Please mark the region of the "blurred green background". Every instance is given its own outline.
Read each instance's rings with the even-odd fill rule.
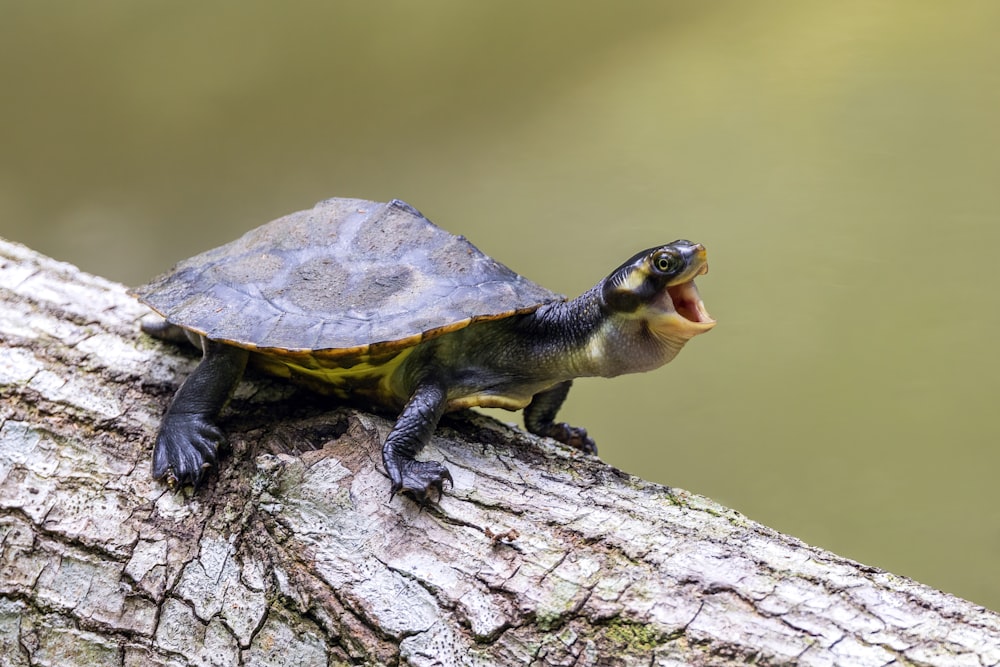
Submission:
[[[263,222],[331,196],[402,198],[520,272],[559,292],[578,294],[638,249],[684,236],[707,245],[712,269],[698,284],[719,327],[692,342],[673,364],[650,375],[579,381],[563,414],[594,433],[606,461],[647,478],[707,495],[801,539],[1000,609],[997,395],[1000,384],[997,245],[1000,240],[1000,3],[992,1],[700,2],[297,2],[293,3],[105,2],[0,3],[0,235],[131,285]]]

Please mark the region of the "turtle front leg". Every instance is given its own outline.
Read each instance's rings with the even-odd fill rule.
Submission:
[[[532,433],[540,436],[549,437],[589,454],[597,454],[597,447],[593,439],[589,437],[585,428],[571,426],[562,422],[555,422],[555,416],[562,405],[572,385],[572,381],[565,381],[547,390],[540,392],[534,396],[531,402],[524,410],[524,419],[527,430]]]
[[[244,350],[203,339],[203,359],[177,391],[162,420],[154,448],[152,464],[152,476],[157,479],[166,478],[168,486],[199,485],[207,468],[216,463],[219,446],[225,443],[225,437],[214,421],[241,379],[249,354]]]
[[[392,482],[391,497],[400,492],[420,504],[428,503],[431,489],[436,489],[439,500],[443,492],[443,484],[446,479],[452,485],[453,481],[448,469],[436,461],[418,461],[413,458],[430,439],[445,409],[447,398],[445,389],[437,384],[429,383],[419,386],[408,401],[384,444],[382,453],[384,466]]]

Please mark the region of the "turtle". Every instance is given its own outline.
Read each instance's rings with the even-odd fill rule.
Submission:
[[[167,341],[189,341],[202,350],[202,360],[177,390],[159,425],[152,458],[152,476],[174,486],[200,486],[226,440],[216,421],[249,364],[340,399],[355,400],[399,414],[382,447],[382,461],[391,483],[390,498],[400,493],[422,504],[440,498],[452,475],[439,461],[416,459],[445,412],[478,406],[523,410],[525,429],[595,456],[598,448],[585,429],[555,420],[575,378],[649,371],[670,362],[690,339],[715,327],[693,280],[709,269],[704,246],[681,239],[638,252],[577,298],[568,299],[534,283],[479,250],[465,238],[436,226],[415,208],[398,199],[386,203],[334,197],[251,230],[237,240],[178,263],[173,269],[131,293],[163,318],[142,323],[144,332]]]

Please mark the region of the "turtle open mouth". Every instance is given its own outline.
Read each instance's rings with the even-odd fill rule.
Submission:
[[[667,287],[667,294],[672,302],[675,312],[682,317],[692,323],[707,325],[715,325],[715,320],[710,316],[701,299],[693,279],[685,282]]]

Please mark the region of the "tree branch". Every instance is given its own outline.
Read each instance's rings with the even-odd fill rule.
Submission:
[[[296,387],[251,375],[222,416],[232,450],[205,487],[196,494],[171,492],[149,478],[150,447],[159,419],[175,388],[197,361],[192,354],[138,334],[138,321],[146,312],[118,286],[13,244],[0,241],[0,654],[8,665],[515,665],[887,665],[1000,665],[1000,616],[971,603],[803,544],[700,496],[642,481],[594,459],[474,414],[446,417],[426,454],[447,464],[455,483],[436,507],[422,510],[404,498],[391,499],[378,453],[392,421],[345,407],[334,408]]]

